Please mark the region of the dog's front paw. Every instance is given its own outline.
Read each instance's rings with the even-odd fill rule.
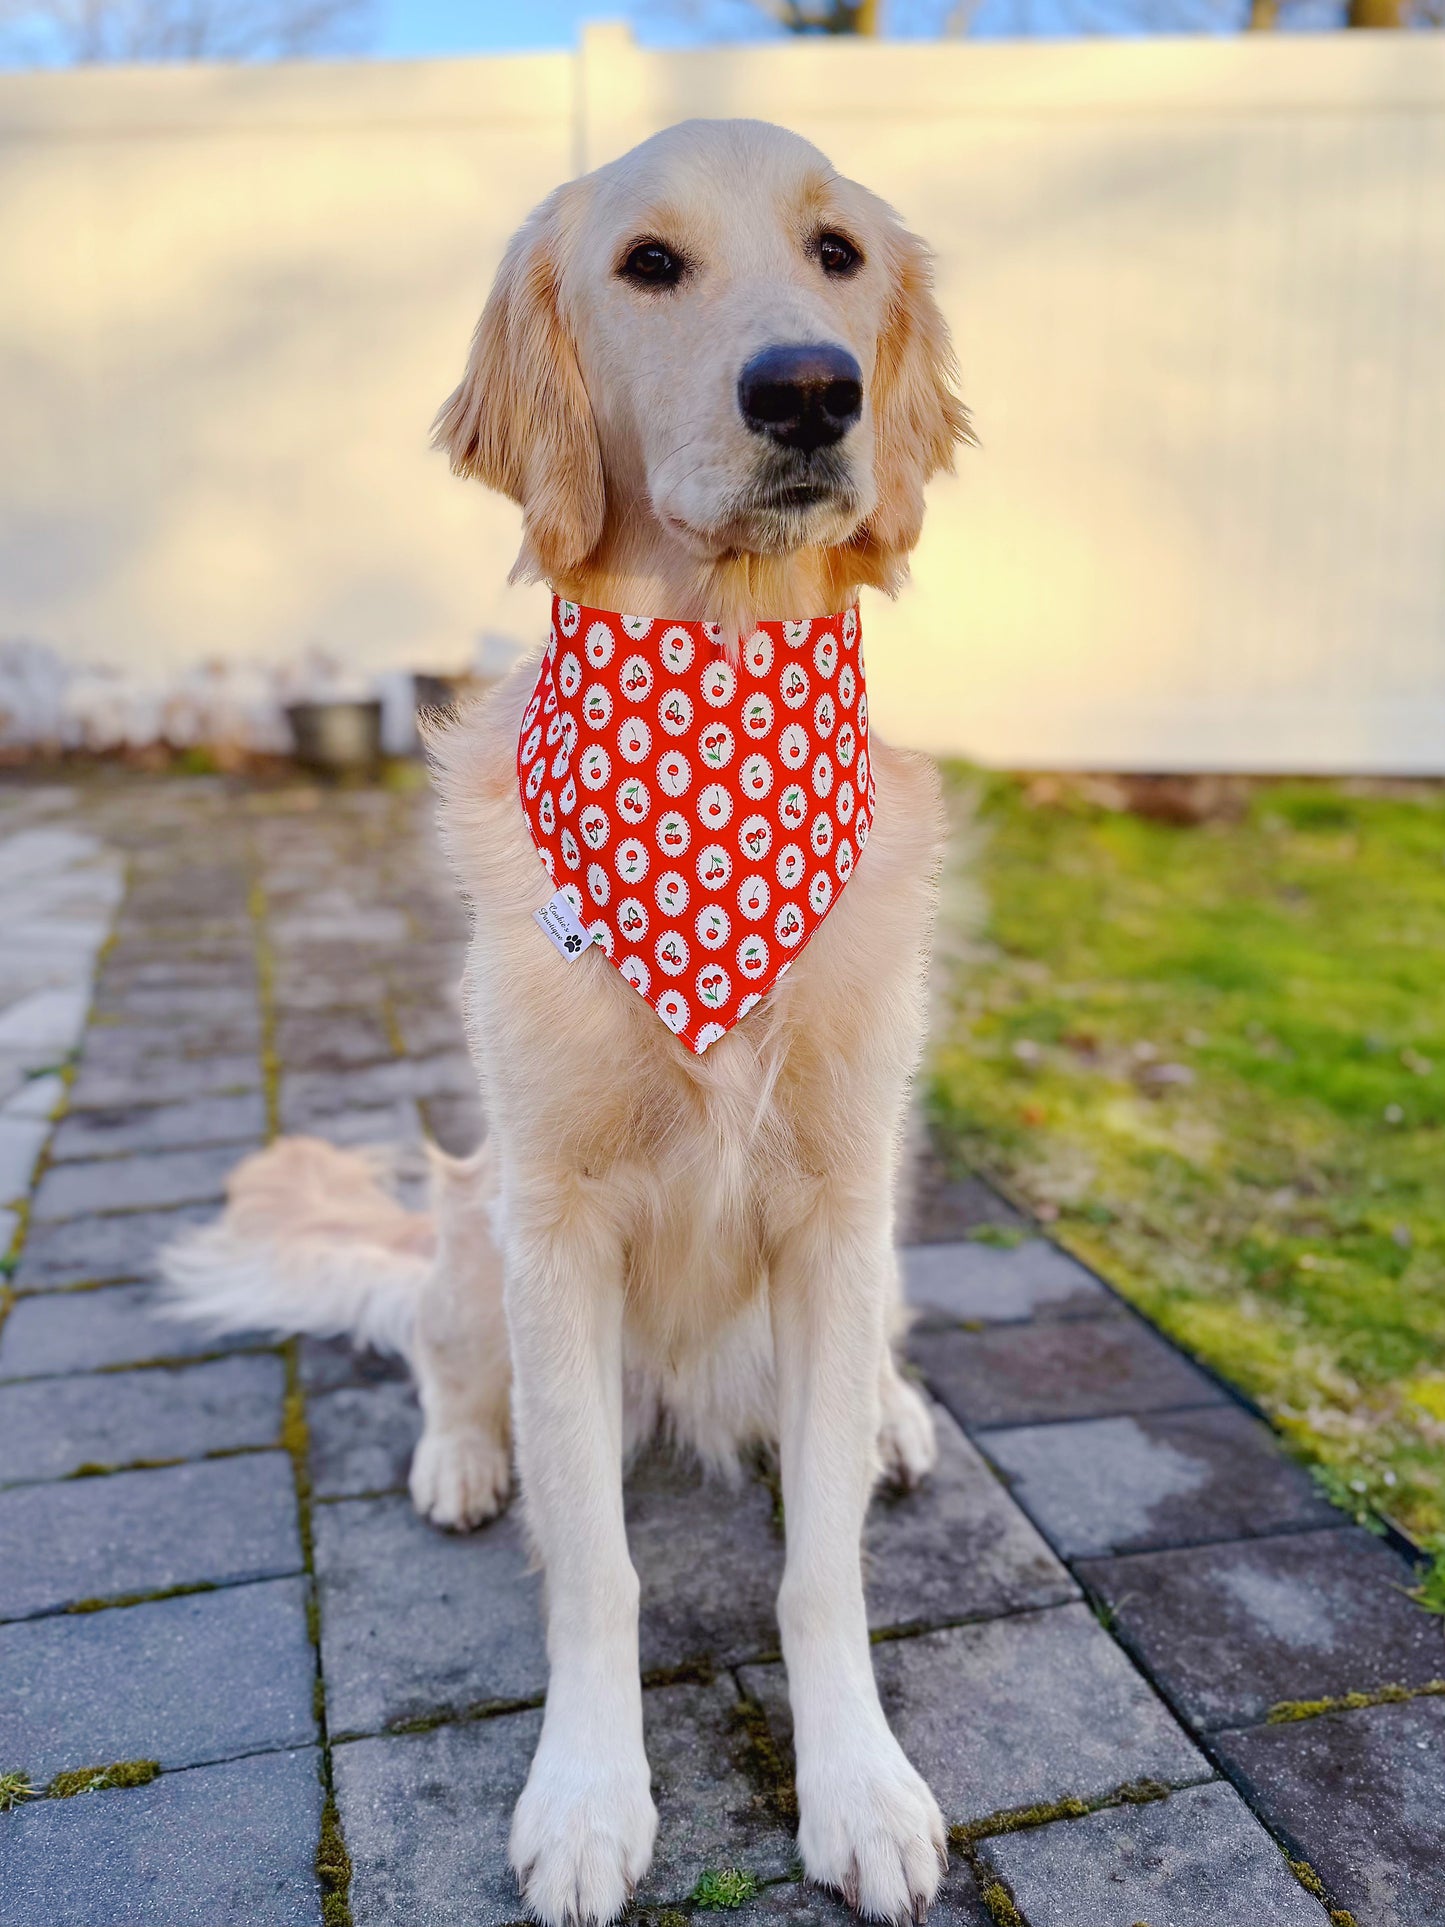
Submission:
[[[811,1881],[837,1890],[856,1912],[870,1919],[894,1922],[923,1922],[947,1864],[946,1839],[941,1814],[929,1789],[886,1728],[867,1748],[844,1750],[807,1771],[800,1765],[798,1783],[800,1814],[799,1845],[806,1874]]]
[[[623,1912],[650,1863],[657,1822],[645,1756],[633,1762],[575,1755],[568,1760],[560,1748],[548,1748],[544,1739],[514,1813],[509,1856],[526,1906],[545,1927],[603,1927]]]
[[[917,1389],[901,1376],[892,1375],[884,1387],[878,1447],[883,1476],[890,1484],[905,1490],[913,1490],[934,1468],[938,1455],[936,1428],[929,1406]]]
[[[496,1515],[506,1503],[510,1487],[510,1457],[504,1441],[479,1427],[446,1431],[425,1430],[415,1449],[410,1470],[410,1493],[417,1512],[438,1526],[459,1531],[470,1530]]]

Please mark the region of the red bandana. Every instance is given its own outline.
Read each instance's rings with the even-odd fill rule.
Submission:
[[[541,861],[583,928],[675,1033],[700,1054],[753,1008],[810,939],[847,882],[868,837],[876,801],[868,754],[867,701],[857,611],[821,619],[760,623],[732,664],[715,624],[616,615],[554,599],[551,636],[534,693],[522,717],[517,764],[522,805]]]

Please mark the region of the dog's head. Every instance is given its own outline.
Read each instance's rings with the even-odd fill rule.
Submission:
[[[648,518],[702,563],[816,547],[849,550],[854,579],[890,586],[921,530],[924,485],[968,434],[946,327],[933,295],[930,255],[876,196],[837,175],[813,146],[780,128],[749,121],[695,121],[672,128],[544,201],[511,243],[477,328],[465,377],[440,413],[435,436],[455,468],[517,500],[525,514],[520,572],[555,579],[575,575],[601,543],[610,515]]]

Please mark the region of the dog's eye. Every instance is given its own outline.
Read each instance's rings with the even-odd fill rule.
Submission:
[[[840,276],[850,275],[861,263],[862,256],[856,247],[842,235],[832,232],[826,232],[819,237],[816,244],[818,259],[825,273]]]
[[[660,242],[649,240],[634,246],[626,257],[620,270],[622,277],[642,286],[653,287],[669,287],[675,285],[681,277],[683,266],[682,260]]]

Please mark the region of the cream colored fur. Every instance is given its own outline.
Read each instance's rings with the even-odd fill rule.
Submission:
[[[895,1368],[894,1198],[906,1100],[923,1033],[927,952],[943,835],[938,789],[930,763],[872,739],[878,810],[867,852],[831,914],[765,1001],[702,1058],[689,1053],[600,954],[567,966],[548,949],[530,914],[550,895],[515,793],[518,721],[536,676],[536,658],[431,742],[446,847],[476,920],[464,978],[465,1019],[490,1124],[489,1151],[468,1165],[438,1164],[435,1232],[398,1210],[354,1159],[311,1143],[281,1144],[238,1171],[224,1223],[172,1258],[169,1273],[194,1313],[227,1322],[361,1332],[409,1355],[427,1419],[411,1477],[415,1503],[440,1524],[477,1525],[504,1500],[511,1430],[530,1530],[546,1571],[551,1674],[542,1737],[513,1822],[512,1855],[528,1906],[548,1925],[611,1920],[648,1867],[656,1821],[642,1741],[635,1576],[625,1542],[621,1470],[630,1445],[662,1429],[724,1468],[755,1439],[779,1444],[789,1543],[778,1614],[794,1712],[802,1855],[807,1872],[876,1918],[922,1917],[947,1857],[937,1806],[886,1726],[873,1682],[860,1574],[861,1521],[879,1466],[910,1482],[933,1464],[931,1418]],[[755,122],[684,124],[551,197],[512,243],[478,328],[465,378],[437,421],[454,466],[517,499],[525,525],[518,569],[593,607],[722,622],[734,637],[759,618],[836,613],[865,583],[895,589],[921,525],[923,486],[967,432],[925,251],[884,206],[795,137]],[[736,406],[737,370],[757,348],[776,341],[839,341],[864,370],[865,413],[840,447],[832,493],[805,510],[768,507],[755,484],[766,456]],[[676,289],[639,291],[617,272],[631,246],[658,237],[691,264]],[[864,257],[851,279],[825,277],[813,243],[824,230],[845,233]]]

